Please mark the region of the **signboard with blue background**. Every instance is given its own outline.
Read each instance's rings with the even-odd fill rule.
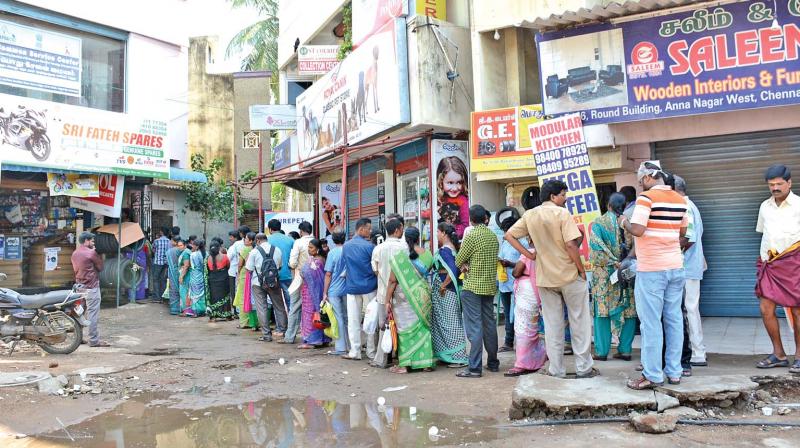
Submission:
[[[778,0],[774,1],[747,1],[614,24],[607,23],[545,33],[536,35],[545,112],[548,116],[579,112],[585,124],[611,123],[796,104],[800,99],[800,0]]]

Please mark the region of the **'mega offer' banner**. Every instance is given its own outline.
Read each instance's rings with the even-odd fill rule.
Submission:
[[[794,0],[740,2],[612,25],[606,24],[537,35],[545,112],[550,116],[580,111],[584,124],[609,123],[794,104],[800,103],[800,1]]]
[[[579,114],[572,114],[530,125],[524,132],[528,133],[533,144],[533,153],[540,185],[551,179],[559,179],[567,184],[568,190],[566,206],[579,228],[585,236],[580,251],[585,263],[589,260],[588,237],[591,223],[601,215],[598,198],[592,172],[591,165],[582,122]]]

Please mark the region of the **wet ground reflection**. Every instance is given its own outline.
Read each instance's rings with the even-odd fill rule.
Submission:
[[[196,447],[277,447],[303,446],[324,447],[391,447],[455,445],[492,441],[502,436],[501,431],[490,426],[500,423],[493,419],[479,419],[430,413],[410,408],[381,406],[376,403],[346,404],[309,398],[301,400],[271,399],[235,406],[217,407],[190,411],[168,407],[168,401],[150,398],[145,400],[144,396],[129,400],[113,410],[78,425],[28,440],[27,447],[43,447],[66,446],[115,448],[148,447],[171,448]]]

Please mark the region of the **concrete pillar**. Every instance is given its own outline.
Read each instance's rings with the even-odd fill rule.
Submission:
[[[526,89],[526,71],[524,47],[524,40],[518,28],[505,28],[501,34],[505,49],[506,86],[508,106],[513,106],[524,104]]]

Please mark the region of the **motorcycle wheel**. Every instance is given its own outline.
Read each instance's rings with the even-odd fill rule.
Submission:
[[[62,314],[55,318],[56,324],[65,330],[66,334],[66,338],[63,342],[56,344],[50,344],[42,342],[38,343],[45,352],[52,354],[69,354],[75,351],[81,344],[83,336],[82,328],[75,318],[66,314]]]
[[[26,147],[32,154],[37,161],[43,161],[47,160],[50,154],[51,150],[49,139],[43,135],[38,136],[31,136],[25,143]]]

